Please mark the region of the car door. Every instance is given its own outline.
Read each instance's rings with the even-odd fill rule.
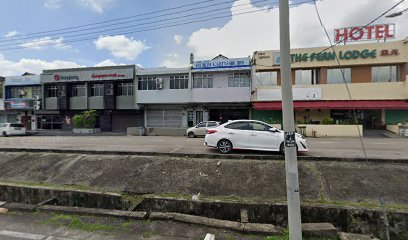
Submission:
[[[206,130],[207,130],[206,126],[206,122],[202,122],[197,125],[195,130],[194,131],[195,135],[200,136],[202,136],[206,134]]]
[[[272,151],[279,150],[280,142],[280,133],[278,132],[273,132],[268,130],[272,127],[265,124],[264,124],[257,122],[251,122],[249,123],[250,131],[250,145],[252,149],[259,149]]]
[[[250,148],[250,141],[249,137],[250,133],[247,121],[243,121],[241,122],[235,122],[225,125],[224,128],[227,136],[226,137],[230,140],[232,144],[234,149],[245,149]]]

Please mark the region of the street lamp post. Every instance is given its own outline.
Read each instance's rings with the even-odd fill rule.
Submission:
[[[401,11],[390,14],[385,16],[387,18],[392,18],[400,16],[406,11],[408,10],[408,8],[405,9]]]
[[[287,188],[288,223],[289,235],[290,240],[302,240],[300,201],[299,185],[298,176],[297,153],[296,147],[294,118],[291,70],[290,47],[289,14],[289,0],[279,0],[280,41],[281,73],[282,85],[281,83],[282,95],[282,107],[283,115],[285,155],[286,182]]]

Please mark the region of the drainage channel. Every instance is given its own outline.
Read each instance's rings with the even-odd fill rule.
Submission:
[[[0,184],[0,200],[9,203],[27,204],[36,206],[31,210],[39,209],[48,210],[56,209],[66,210],[70,207],[92,209],[87,213],[99,213],[96,209],[100,209],[102,213],[113,213],[119,216],[123,212],[127,216],[133,215],[129,212],[134,212],[135,216],[142,218],[156,217],[156,219],[177,219],[174,214],[179,214],[238,223],[251,223],[287,227],[287,208],[286,204],[266,203],[244,203],[221,201],[196,200],[156,197],[146,197],[139,195],[131,196],[135,201],[129,200],[129,194],[124,195],[113,193],[96,192],[76,190],[65,190],[41,187],[29,187],[10,184]],[[341,231],[365,234],[381,237],[385,236],[385,228],[383,220],[383,213],[381,209],[369,209],[353,207],[345,207],[330,205],[302,205],[302,223],[330,223]],[[408,232],[408,211],[389,211],[387,215],[390,222],[391,235],[395,236]],[[237,230],[242,226],[237,224]],[[145,214],[136,214],[136,212]]]

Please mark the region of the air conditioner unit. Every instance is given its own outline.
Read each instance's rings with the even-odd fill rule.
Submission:
[[[33,107],[34,108],[32,109],[37,111],[41,109],[42,108],[38,105],[36,105]]]
[[[39,95],[35,95],[34,94],[33,99],[36,101],[40,100],[40,96]]]
[[[105,91],[105,95],[111,96],[112,94],[113,96],[113,89],[111,88],[107,88]]]
[[[156,89],[160,90],[163,89],[163,79],[161,78],[156,78]]]

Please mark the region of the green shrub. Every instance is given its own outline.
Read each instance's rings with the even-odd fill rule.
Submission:
[[[322,123],[326,125],[334,124],[334,119],[332,118],[326,118],[324,119],[323,119]]]
[[[73,118],[73,122],[74,128],[95,128],[97,122],[98,114],[96,110],[87,110],[89,111],[85,111],[80,114],[76,114]]]

